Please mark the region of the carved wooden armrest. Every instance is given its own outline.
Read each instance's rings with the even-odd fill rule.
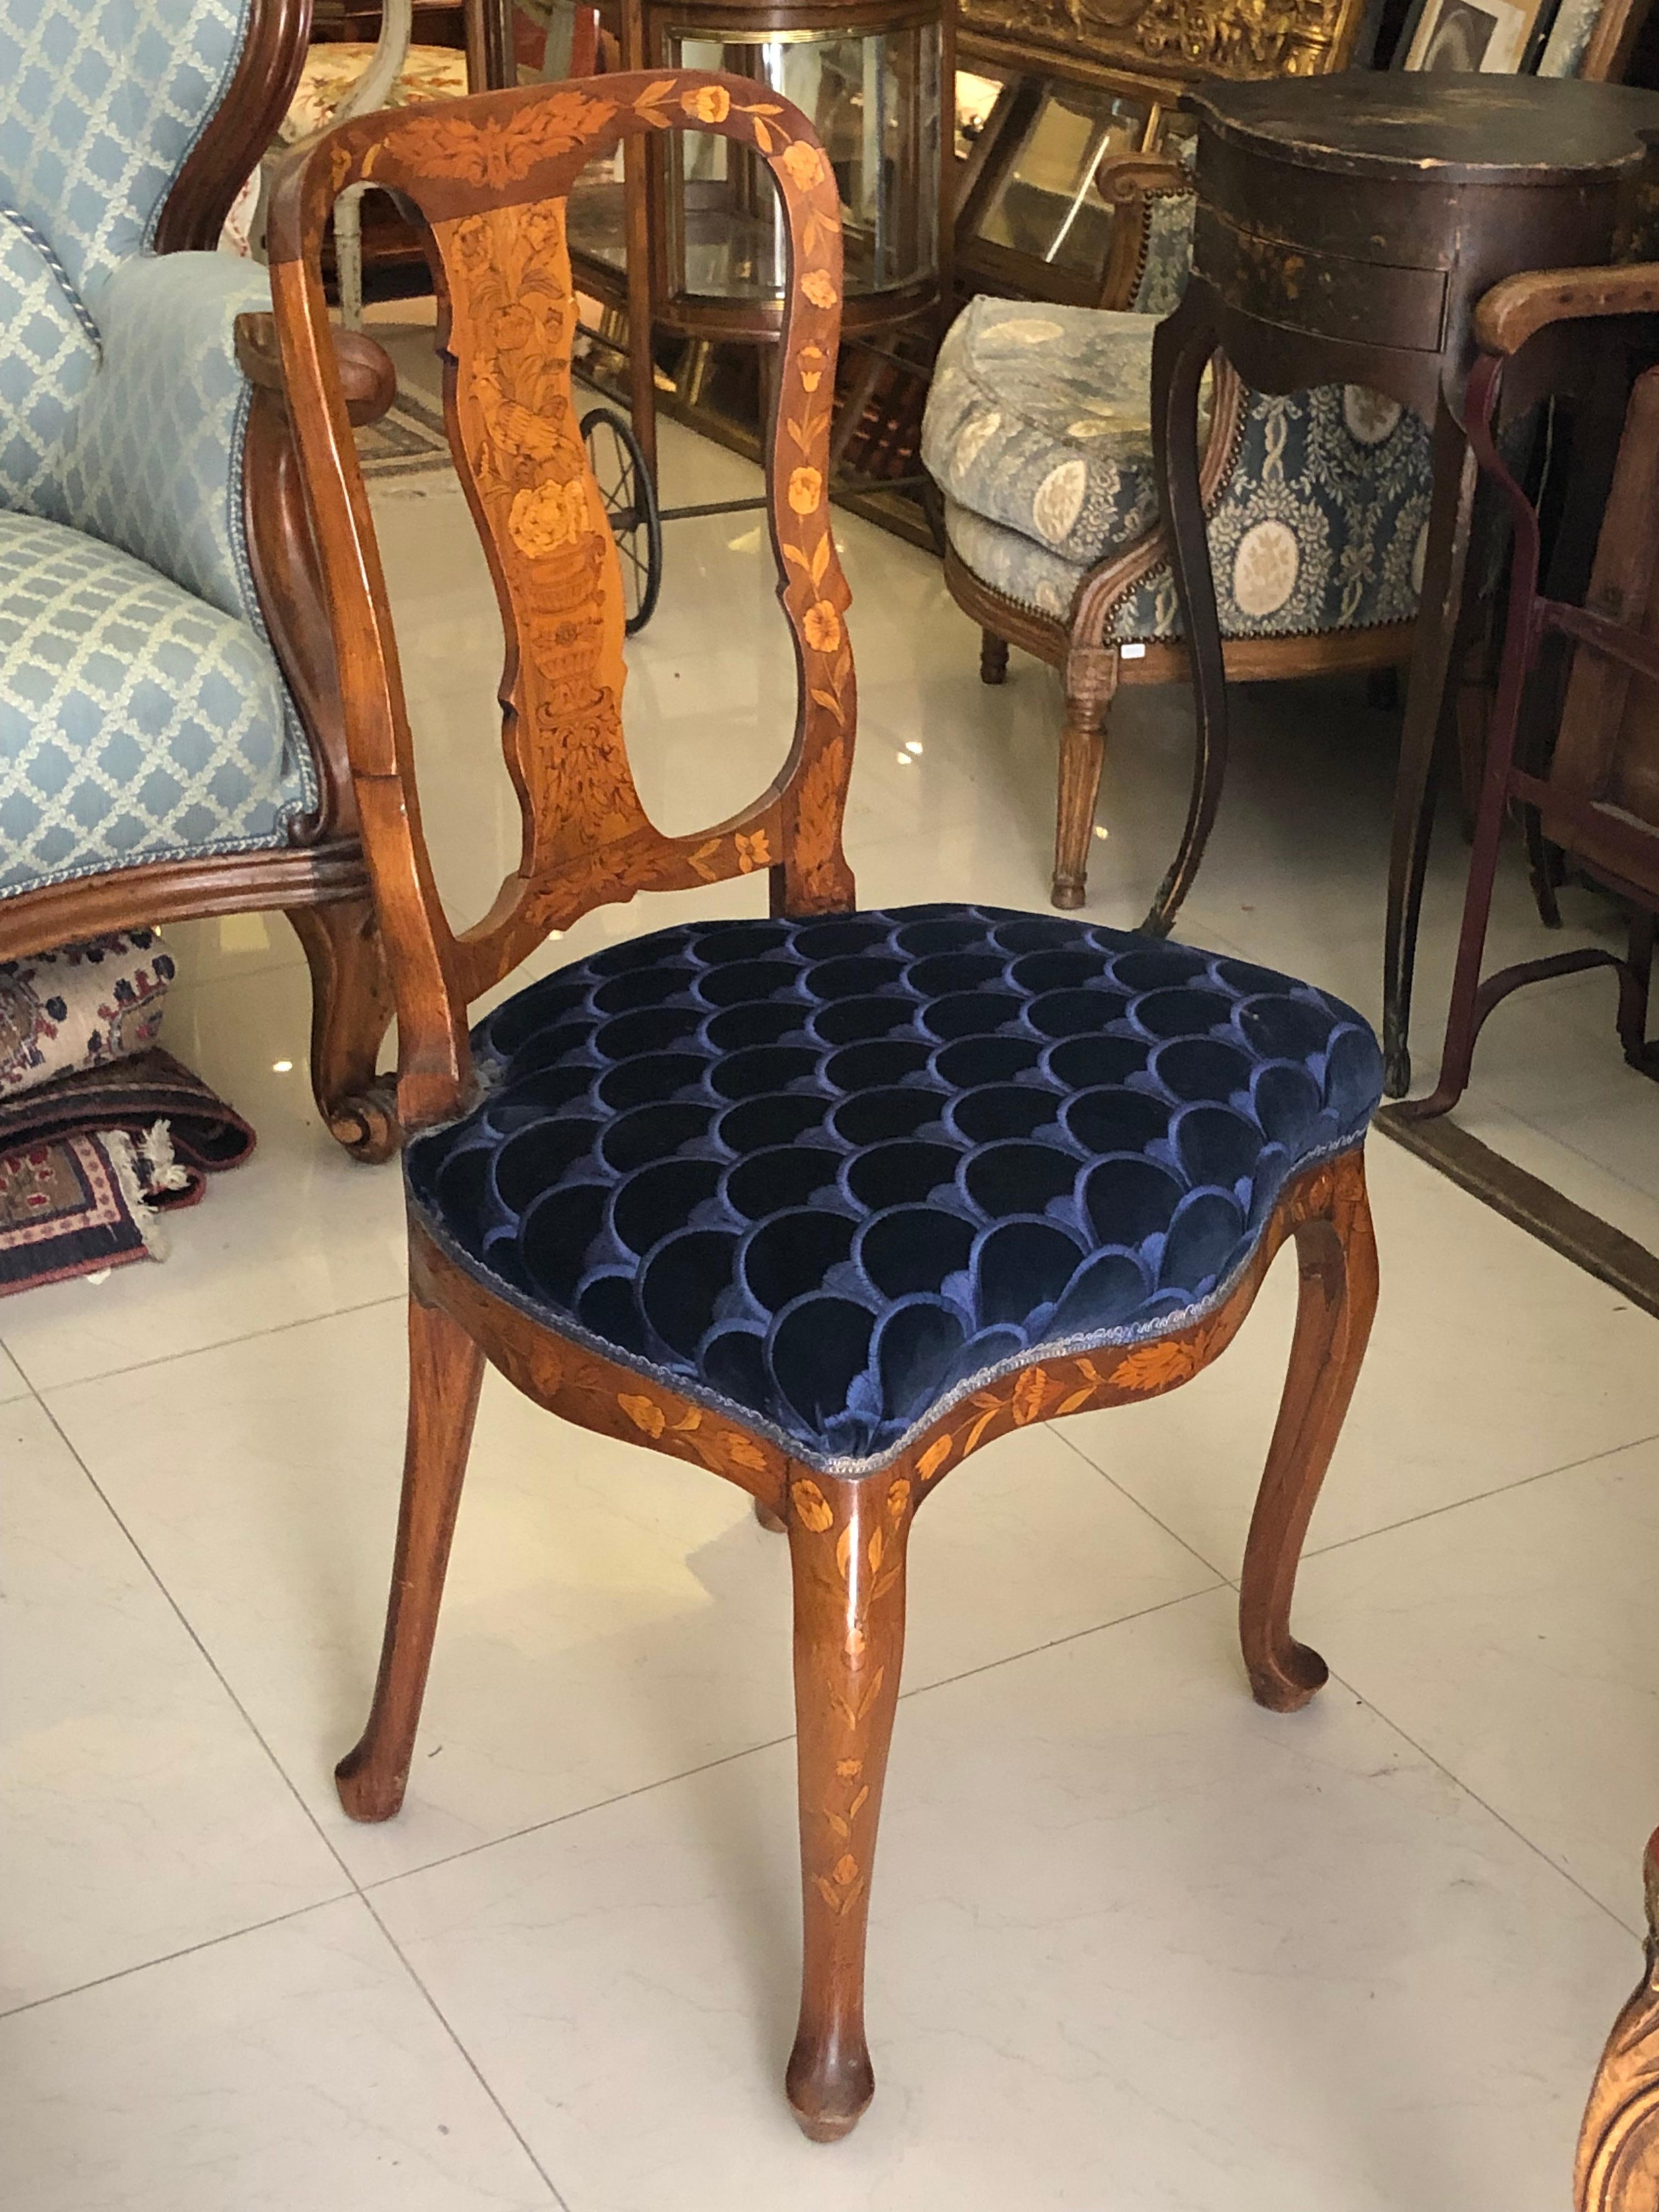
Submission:
[[[1137,199],[1164,192],[1190,196],[1194,189],[1191,174],[1180,162],[1167,155],[1136,153],[1107,155],[1096,171],[1096,187],[1102,198],[1114,206],[1128,205]]]
[[[1638,263],[1619,266],[1533,271],[1504,279],[1483,295],[1475,312],[1474,328],[1476,343],[1487,355],[1511,357],[1542,329],[1564,321],[1642,313],[1659,313],[1659,263]]]
[[[395,365],[378,343],[362,332],[336,329],[333,334],[349,416],[352,425],[361,427],[377,422],[387,412],[398,392]],[[285,390],[274,318],[270,313],[240,314],[234,325],[237,361],[248,381],[257,389],[283,398]]]

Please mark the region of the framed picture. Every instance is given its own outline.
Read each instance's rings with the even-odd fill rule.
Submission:
[[[1405,40],[1402,67],[1413,71],[1515,73],[1524,66],[1546,0],[1425,0]]]

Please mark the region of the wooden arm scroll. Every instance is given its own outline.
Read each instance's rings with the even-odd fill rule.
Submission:
[[[379,420],[388,411],[398,392],[395,365],[378,343],[362,332],[336,329],[334,338],[349,417],[354,426],[363,427]],[[283,399],[285,388],[274,316],[268,313],[247,313],[237,317],[234,327],[237,361],[244,374],[256,390]]]
[[[1164,155],[1116,153],[1103,157],[1096,172],[1096,187],[1102,198],[1111,205],[1127,205],[1139,198],[1161,194],[1192,195],[1194,187],[1190,173],[1179,162]]]
[[[1485,294],[1476,308],[1474,327],[1477,345],[1488,355],[1510,358],[1544,328],[1564,321],[1659,313],[1659,262],[1617,266],[1532,271],[1504,280]]]

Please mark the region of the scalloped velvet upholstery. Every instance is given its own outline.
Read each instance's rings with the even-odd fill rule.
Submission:
[[[1358,1143],[1381,1094],[1381,1055],[1362,1018],[1305,984],[1247,963],[1083,923],[987,908],[938,906],[796,921],[714,921],[673,927],[623,943],[529,986],[487,1017],[473,1036],[485,1095],[468,1116],[410,1140],[404,1168],[416,1213],[462,1266],[549,1326],[773,1437],[805,1464],[842,1474],[882,1462],[925,1422],[990,1376],[1042,1356],[1163,1334],[1220,1302],[1256,1245],[1285,1177],[1302,1164]]]

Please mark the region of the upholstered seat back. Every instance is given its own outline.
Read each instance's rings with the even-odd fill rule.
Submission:
[[[40,234],[94,316],[100,287],[118,264],[150,243],[166,198],[198,136],[220,104],[246,42],[252,0],[0,0],[0,204]]]
[[[97,330],[41,237],[10,210],[0,209],[0,507],[32,508],[52,473],[77,404],[93,382],[100,359]]]
[[[198,136],[219,105],[244,47],[252,0],[0,0],[0,507],[62,514],[49,489],[76,407],[92,385],[99,364],[102,294],[116,270],[149,244],[168,193]]]

